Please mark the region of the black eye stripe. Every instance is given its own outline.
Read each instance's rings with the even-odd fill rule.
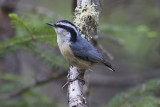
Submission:
[[[77,34],[74,28],[63,25],[58,25],[57,23],[56,27],[62,28],[68,31],[69,33],[70,31],[71,36],[70,41],[75,42],[77,39]]]
[[[69,24],[73,26],[77,29],[77,27],[73,24],[70,22],[66,20],[61,20],[56,23],[64,23]]]

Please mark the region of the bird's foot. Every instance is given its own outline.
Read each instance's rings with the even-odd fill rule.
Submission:
[[[67,75],[68,81],[63,85],[62,90],[66,85],[70,85],[68,84],[74,82],[72,81],[80,80],[84,86],[85,82],[85,81],[86,80],[82,79],[82,75],[84,75],[84,74],[80,72],[75,78],[71,79],[69,79],[69,74]]]

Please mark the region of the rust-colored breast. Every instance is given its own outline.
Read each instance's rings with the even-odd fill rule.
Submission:
[[[65,58],[68,57],[73,57],[74,56],[70,48],[70,43],[64,43],[61,48],[60,50],[62,54]]]
[[[74,55],[71,50],[70,45],[70,43],[63,43],[65,44],[61,45],[60,50],[65,59],[72,65],[78,67],[80,69],[87,69],[91,67],[91,63],[89,62],[76,57]]]

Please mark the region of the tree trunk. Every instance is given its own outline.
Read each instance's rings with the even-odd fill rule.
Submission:
[[[8,18],[8,14],[14,12],[16,8],[16,3],[17,5],[18,0],[0,0],[0,41],[3,42],[7,40],[12,37],[14,37],[15,33],[15,31],[12,27],[11,24],[10,20],[11,21],[9,17]],[[1,57],[0,62],[0,72],[8,73],[19,74],[19,62],[16,54],[14,53],[6,55],[5,55],[3,59]]]
[[[85,71],[80,71],[75,67],[70,67],[70,69],[68,73],[68,80],[72,80],[76,78],[78,75],[79,77],[79,79],[71,82],[69,82],[68,89],[68,97],[69,107],[87,107],[87,103],[85,98],[83,94],[83,84],[81,80],[84,80],[84,75]],[[80,25],[81,23],[81,18],[79,17],[81,13],[79,12],[87,12],[88,7],[91,8],[93,8],[89,11],[93,11],[91,10],[93,9],[95,5],[92,4],[91,0],[77,0],[77,10],[79,10],[80,11],[76,11],[75,14],[74,24],[78,27],[79,31],[84,35],[86,39],[97,36],[97,19],[99,18],[99,14],[97,11],[97,14],[93,15],[93,18],[92,16],[88,14],[89,15],[84,17],[86,17],[85,21],[87,22],[81,24],[83,24],[85,25],[82,25],[82,30],[80,26],[79,27],[79,23],[80,21]],[[83,27],[86,30],[84,31],[83,32]],[[72,7],[75,8],[75,5]],[[95,13],[96,13],[96,9],[95,9]],[[79,22],[78,21],[76,20],[79,20]],[[88,25],[90,26],[85,26]],[[91,31],[89,30],[92,29]],[[90,24],[88,23],[92,23]],[[93,26],[92,24],[93,23]]]

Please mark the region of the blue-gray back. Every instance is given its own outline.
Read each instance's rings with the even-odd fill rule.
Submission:
[[[93,63],[104,62],[103,55],[102,57],[101,53],[98,52],[94,46],[85,39],[83,38],[79,35],[78,34],[77,41],[72,43],[70,46],[71,50],[72,50],[74,55],[79,58],[85,60],[89,61]]]

